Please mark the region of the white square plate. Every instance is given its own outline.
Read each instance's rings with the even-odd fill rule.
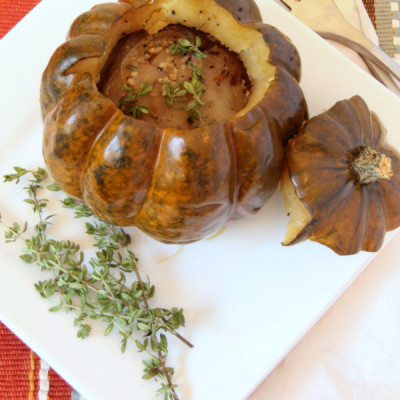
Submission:
[[[287,220],[281,198],[278,192],[257,215],[245,221],[234,223],[215,239],[186,246],[179,252],[179,246],[161,245],[132,228],[133,251],[138,255],[143,276],[147,274],[157,290],[154,301],[157,305],[184,307],[187,327],[180,332],[196,346],[189,350],[177,340],[170,339],[171,365],[175,367],[181,400],[244,400],[320,317],[370,261],[374,255],[363,253],[349,257],[340,257],[321,245],[306,242],[286,249],[280,245],[286,229]],[[71,315],[47,312],[50,305],[41,299],[34,290],[33,283],[45,279],[37,267],[25,265],[18,260],[19,244],[7,245],[0,240],[0,319],[89,400],[129,399],[152,399],[158,386],[153,382],[142,381],[142,357],[133,345],[128,346],[126,354],[120,354],[119,336],[113,332],[110,337],[103,337],[102,323],[95,324],[93,333],[87,340],[76,339]],[[0,175],[10,173],[14,165],[26,167],[45,166],[41,157],[42,126],[39,103],[39,90],[41,75],[52,53],[63,41],[70,25],[75,17],[95,4],[97,0],[43,0],[27,17],[0,42],[0,57],[2,61],[0,110],[1,142]],[[322,112],[339,100],[358,94],[364,98],[371,109],[377,112],[387,128],[389,142],[400,150],[400,123],[398,117],[400,99],[376,82],[367,74],[270,0],[258,0],[265,21],[276,26],[291,38],[299,49],[303,63],[302,86],[312,115]],[[0,207],[3,218],[9,222],[28,219],[32,216],[15,184],[1,184]],[[80,241],[83,235],[72,218],[63,219],[63,224],[54,225],[51,232]]]

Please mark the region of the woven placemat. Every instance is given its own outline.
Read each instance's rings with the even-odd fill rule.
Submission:
[[[379,39],[379,46],[388,54],[392,57],[400,61],[400,0],[363,0],[364,5],[375,28]]]
[[[0,39],[14,26],[30,11],[41,1],[39,0],[0,0]]]
[[[0,400],[43,400],[47,399],[58,400],[71,400],[72,392],[72,388],[53,370],[20,340],[7,328],[0,322]]]
[[[375,14],[375,24],[380,46],[384,51],[392,57],[399,59],[400,55],[400,17],[399,8],[400,0],[375,0],[374,4]]]
[[[375,0],[363,0],[363,3],[373,24],[375,27],[376,29],[375,16],[375,8],[374,6]]]
[[[400,61],[400,0],[393,1],[393,0],[391,2],[392,25],[393,34],[394,50],[394,57],[398,60]]]

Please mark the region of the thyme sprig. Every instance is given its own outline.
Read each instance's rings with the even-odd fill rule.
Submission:
[[[201,97],[204,93],[206,89],[205,85],[200,81],[204,75],[202,71],[197,67],[193,66],[193,73],[191,81],[187,81],[183,82],[185,90],[192,95],[192,100],[188,104],[186,109],[190,117],[196,120],[198,120],[204,125],[206,124],[202,119],[200,110],[199,110],[198,106],[203,106],[205,103],[201,99]]]
[[[201,82],[204,75],[203,71],[200,68],[189,61],[188,63],[193,69],[191,81],[185,80],[182,84],[177,82],[174,86],[168,81],[161,82],[165,85],[166,101],[167,105],[176,108],[185,109],[191,119],[200,121],[201,125],[206,125],[202,118],[201,112],[198,106],[202,106],[205,104],[201,98],[206,90],[206,86]],[[190,100],[185,99],[188,92],[190,95]],[[186,106],[178,105],[175,103],[186,103]]]
[[[15,173],[4,176],[6,182],[19,182],[24,175],[31,176],[25,189],[29,196],[24,201],[31,205],[37,219],[32,236],[28,235],[28,223],[20,224],[15,222],[10,225],[5,224],[0,214],[0,223],[5,229],[5,242],[23,241],[25,247],[20,257],[25,263],[38,265],[42,271],[49,271],[52,277],[34,284],[39,296],[56,303],[50,309],[51,313],[61,309],[75,313],[74,323],[79,338],[86,338],[92,329],[87,320],[103,320],[106,324],[105,335],[109,335],[116,327],[121,337],[121,351],[125,352],[129,341],[133,342],[139,351],[146,354],[143,379],[160,379],[160,387],[157,391],[156,395],[163,395],[166,400],[178,400],[176,386],[173,382],[174,369],[167,366],[168,346],[167,334],[172,334],[191,347],[190,343],[176,331],[185,324],[183,310],[177,308],[167,309],[150,307],[149,301],[154,296],[155,288],[148,279],[143,281],[138,268],[138,259],[129,248],[131,241],[130,235],[121,228],[96,218],[86,204],[69,197],[61,201],[63,207],[72,210],[76,218],[86,218],[86,233],[94,239],[95,253],[86,264],[86,258],[79,245],[71,241],[57,240],[48,236],[48,228],[56,215],[45,215],[45,209],[49,203],[47,199],[39,197],[39,192],[43,189],[47,176],[46,171],[40,168],[33,172],[19,167],[14,167]],[[128,274],[135,276],[134,282],[128,285]],[[53,191],[58,189],[57,185],[51,184],[46,189]]]
[[[168,81],[163,81],[161,82],[165,85],[166,97],[166,101],[167,105],[176,108],[184,108],[183,106],[179,106],[173,103],[177,102],[182,103],[186,102],[185,98],[183,97],[187,94],[187,90],[183,88],[181,84],[177,82],[174,86]]]
[[[196,57],[201,58],[205,58],[206,54],[200,50],[201,43],[201,38],[197,36],[196,35],[195,42],[196,43],[191,43],[190,40],[183,38],[179,38],[176,42],[169,46],[169,51],[170,49],[171,54],[175,55],[178,54],[186,55],[188,53],[192,52]]]
[[[135,118],[139,118],[141,114],[149,114],[150,112],[149,108],[144,105],[137,104],[139,98],[143,97],[149,94],[154,87],[147,82],[142,82],[139,89],[136,94],[133,88],[125,84],[124,83],[123,87],[128,93],[120,99],[119,104],[119,108],[122,110],[126,108],[131,115]]]

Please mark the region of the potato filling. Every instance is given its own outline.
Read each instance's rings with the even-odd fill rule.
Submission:
[[[161,128],[192,129],[232,117],[246,106],[251,92],[251,84],[245,68],[238,56],[209,35],[196,30],[177,25],[172,25],[151,36],[143,31],[133,33],[119,42],[110,56],[110,60],[102,72],[99,89],[103,94],[111,99],[125,114],[141,119]]]

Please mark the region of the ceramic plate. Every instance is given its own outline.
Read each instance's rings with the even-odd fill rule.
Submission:
[[[364,253],[349,257],[340,257],[321,245],[306,242],[286,249],[280,245],[286,229],[287,220],[280,195],[278,191],[256,216],[233,224],[213,240],[206,240],[183,247],[163,245],[132,229],[133,251],[138,255],[143,276],[148,275],[157,288],[154,305],[182,307],[186,312],[186,328],[180,332],[196,346],[189,350],[177,340],[170,339],[171,365],[175,366],[181,398],[187,400],[244,400],[310,328],[370,261],[373,255]],[[95,325],[91,336],[84,340],[76,338],[72,316],[64,313],[48,313],[49,304],[36,294],[33,284],[44,277],[37,267],[24,265],[18,259],[20,245],[6,245],[0,241],[0,319],[89,400],[129,399],[153,399],[158,384],[142,381],[142,359],[132,344],[122,356],[117,332],[104,338],[101,321]],[[42,127],[39,103],[39,89],[41,74],[55,48],[62,43],[72,20],[97,2],[92,0],[43,0],[25,19],[0,42],[0,57],[2,61],[0,110],[1,138],[0,174],[11,173],[13,165],[28,167],[44,166],[41,156]],[[302,86],[312,115],[322,112],[339,100],[358,94],[364,98],[371,109],[377,112],[386,126],[390,143],[400,149],[398,112],[400,100],[272,1],[264,0],[259,3],[265,22],[274,24],[292,39],[299,49],[303,62]],[[32,216],[15,184],[1,184],[0,211],[7,222],[29,220]],[[52,234],[81,241],[83,234],[71,219],[52,227]]]

